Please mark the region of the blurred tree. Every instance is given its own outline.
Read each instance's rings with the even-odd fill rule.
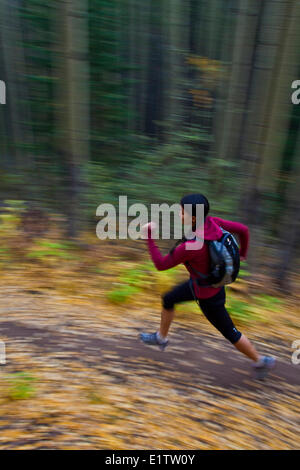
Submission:
[[[58,11],[59,15],[58,21],[61,29],[59,38],[60,62],[60,73],[58,84],[60,97],[58,106],[59,132],[57,141],[58,151],[65,167],[66,197],[65,201],[68,218],[68,236],[76,237],[82,217],[81,205],[83,201],[84,176],[83,167],[89,160],[89,144],[90,122],[89,95],[89,67],[88,44],[88,7],[87,0],[64,0],[60,2]]]
[[[23,2],[20,0],[3,0],[0,4],[1,27],[2,61],[3,69],[5,76],[1,79],[5,79],[7,86],[7,99],[6,108],[9,118],[5,127],[8,137],[9,146],[7,149],[6,163],[16,171],[20,171],[29,164],[30,153],[27,152],[27,144],[31,135],[30,128],[25,126],[28,121],[27,109],[26,94],[27,88],[25,78],[25,65],[23,45],[24,45],[20,20],[20,8]]]
[[[188,14],[187,3],[177,0],[167,0],[166,15],[166,37],[167,45],[165,61],[165,81],[168,85],[165,104],[165,116],[167,117],[168,127],[174,132],[180,127],[183,121],[184,117],[183,90],[184,74],[184,57],[188,50],[188,39],[186,25],[188,22]],[[172,139],[172,132],[169,134]]]
[[[161,34],[162,24],[160,10],[160,6],[158,0],[151,0],[149,42],[149,49],[147,71],[148,74],[147,79],[146,102],[145,111],[145,133],[150,137],[159,137],[160,133],[160,128],[156,123],[162,119],[163,111],[163,107],[161,106],[163,94],[162,60],[162,39]]]
[[[298,260],[299,250],[297,241],[300,231],[299,194],[300,180],[300,127],[299,125],[297,136],[297,142],[294,151],[293,165],[289,174],[289,179],[285,195],[285,206],[280,219],[281,223],[279,230],[280,236],[280,242],[278,252],[277,262],[275,264],[275,277],[280,288],[287,293],[290,293],[292,289],[291,280],[291,276],[298,268],[297,264]]]
[[[250,255],[252,269],[256,272],[266,270],[277,245],[276,258],[272,264],[288,271],[289,262],[298,256],[295,240],[299,228],[295,222],[295,184],[300,108],[290,103],[291,82],[298,78],[300,62],[298,50],[300,44],[299,31],[300,4],[295,0],[78,0],[10,0],[1,0],[0,56],[1,78],[7,85],[7,104],[0,107],[0,175],[1,197],[36,203],[34,207],[56,211],[67,215],[69,236],[76,237],[86,219],[94,223],[95,208],[102,202],[117,202],[119,194],[126,193],[131,201],[152,201],[174,202],[185,192],[204,191],[212,201],[213,214],[240,219],[250,226],[253,248]],[[281,232],[279,220],[291,225],[289,249],[282,249],[285,235]]]

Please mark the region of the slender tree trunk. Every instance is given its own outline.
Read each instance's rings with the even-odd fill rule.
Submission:
[[[136,123],[135,128],[137,131],[144,132],[146,125],[146,108],[147,98],[148,72],[150,43],[150,26],[149,21],[151,5],[151,0],[144,0],[143,3],[137,1],[136,8],[136,21],[134,25],[135,33],[134,40],[135,56],[135,64],[137,68],[135,76],[136,82],[133,86],[134,92],[134,110],[136,114]]]
[[[161,42],[161,21],[159,13],[157,0],[152,0],[151,5],[150,26],[149,49],[148,74],[147,89],[147,94],[145,124],[145,133],[151,137],[159,137],[161,130],[156,121],[161,121],[161,106],[163,94],[162,57]]]
[[[281,220],[280,243],[278,250],[279,255],[276,270],[275,277],[277,284],[285,293],[289,293],[292,287],[291,284],[291,274],[294,274],[297,268],[297,259],[298,237],[300,230],[299,192],[300,182],[300,161],[299,157],[300,149],[300,127],[298,133],[298,140],[295,148],[294,165],[289,176],[289,183],[286,194],[286,205],[284,213]]]
[[[248,29],[247,23],[249,19],[248,0],[240,0],[237,18],[233,22],[230,4],[226,3],[225,16],[223,20],[224,24],[224,29],[222,45],[220,54],[227,70],[229,77],[225,72],[225,80],[220,82],[217,92],[215,114],[213,124],[213,129],[214,141],[212,147],[212,153],[219,161],[224,160],[224,165],[216,167],[213,159],[209,169],[211,176],[213,191],[215,195],[217,195],[224,192],[225,179],[225,162],[232,162],[232,142],[234,138],[237,139],[233,126],[233,122],[237,114],[241,113],[237,108],[241,93],[239,84],[241,71],[245,62],[244,48],[240,45],[244,43],[244,36]]]
[[[165,79],[168,85],[168,89],[165,112],[168,117],[170,129],[168,138],[173,139],[173,131],[178,130],[184,121],[185,113],[183,98],[183,84],[185,77],[185,68],[186,70],[185,60],[189,45],[189,38],[187,25],[189,24],[189,9],[185,9],[185,3],[180,0],[168,0],[167,15],[168,22],[166,30],[167,38],[167,42],[165,62],[165,66],[166,70]]]
[[[25,78],[25,60],[24,56],[22,30],[20,20],[20,14],[21,0],[2,0],[0,4],[0,13],[1,23],[0,34],[2,45],[2,54],[4,71],[6,79],[7,93],[7,101],[6,108],[9,119],[9,123],[10,139],[12,144],[10,156],[14,161],[15,170],[22,171],[22,169],[28,167],[30,156],[27,152],[25,144],[29,144],[29,139],[31,135],[31,131],[26,124],[29,118],[28,110],[25,103],[30,101],[26,95]]]
[[[239,13],[237,16],[236,27],[233,32],[230,32],[233,37],[233,47],[231,60],[230,75],[228,80],[228,84],[223,92],[224,95],[228,89],[225,101],[220,109],[216,120],[215,131],[216,138],[215,151],[219,158],[223,159],[232,158],[232,156],[229,151],[229,145],[233,138],[233,123],[234,115],[236,114],[240,115],[240,110],[237,109],[238,105],[238,97],[241,93],[240,86],[239,87],[241,71],[246,61],[245,54],[245,48],[240,46],[244,44],[244,39],[249,27],[247,24],[249,18],[248,7],[248,0],[240,0],[239,9]]]
[[[58,92],[60,105],[58,115],[59,129],[58,150],[64,161],[66,170],[66,184],[67,192],[66,211],[68,219],[68,235],[73,238],[77,236],[83,219],[82,208],[83,190],[85,186],[83,169],[84,163],[89,162],[89,76],[88,47],[87,0],[65,0],[60,2],[57,12],[60,23],[59,49],[60,53],[59,78],[59,88]]]
[[[242,124],[238,151],[242,160],[243,178],[240,206],[240,217],[251,227],[252,237],[255,241],[255,250],[249,250],[249,260],[253,271],[259,271],[260,267],[266,256],[265,247],[263,242],[264,236],[263,232],[264,210],[263,187],[258,184],[257,177],[260,172],[266,139],[266,131],[268,122],[270,102],[272,98],[267,91],[272,85],[276,71],[276,58],[279,51],[279,41],[281,37],[280,33],[284,18],[286,2],[280,1],[260,0],[258,7],[258,17],[247,90],[246,110]]]
[[[0,106],[0,168],[2,171],[8,169],[10,164],[9,151],[8,141],[11,133],[10,132],[9,122],[8,115],[8,110],[6,104],[1,103]],[[3,43],[0,35],[0,72],[1,70],[0,80],[4,82],[5,92],[5,102],[6,100],[6,83],[7,81],[4,67],[3,52]],[[2,30],[2,25],[0,20],[0,27]]]
[[[128,49],[129,67],[130,65],[129,78],[130,82],[129,89],[129,106],[128,123],[128,127],[131,131],[135,130],[137,126],[136,119],[136,112],[137,112],[135,96],[136,96],[135,92],[136,68],[136,50],[138,46],[136,43],[135,30],[137,26],[136,23],[136,0],[129,0],[127,15],[128,15],[128,25],[125,26],[128,28],[128,34],[129,38]]]
[[[278,40],[278,51],[271,84],[268,90],[269,94],[268,123],[265,140],[264,150],[260,172],[257,176],[259,186],[270,192],[277,190],[276,186],[278,179],[278,173],[280,169],[282,154],[284,150],[285,140],[288,130],[290,122],[290,116],[291,100],[287,99],[287,90],[291,87],[291,83],[298,77],[299,65],[299,56],[300,34],[299,28],[300,14],[300,3],[293,0],[286,0],[283,4],[283,11]]]

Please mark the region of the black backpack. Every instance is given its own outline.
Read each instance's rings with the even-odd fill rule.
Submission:
[[[197,271],[187,262],[185,264],[191,268],[197,276],[196,281],[199,287],[222,287],[235,281],[239,272],[240,264],[239,246],[233,235],[229,232],[220,227],[223,233],[223,235],[217,240],[203,240],[208,245],[211,259],[210,274],[205,275]]]

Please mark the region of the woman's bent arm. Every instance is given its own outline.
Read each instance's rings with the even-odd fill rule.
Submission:
[[[231,221],[223,219],[217,217],[213,217],[213,220],[219,225],[226,230],[230,231],[229,232],[238,234],[240,241],[241,246],[240,247],[240,256],[244,258],[248,257],[247,256],[248,249],[249,245],[249,230],[247,226],[238,222]]]

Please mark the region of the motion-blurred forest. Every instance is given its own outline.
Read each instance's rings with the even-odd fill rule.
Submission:
[[[67,449],[299,449],[299,366],[291,362],[292,342],[299,339],[299,267],[300,105],[292,104],[293,82],[300,78],[300,2],[293,0],[0,0],[0,81],[6,85],[6,103],[0,105],[0,340],[6,344],[6,365],[0,368],[0,449],[62,448]],[[96,235],[96,209],[102,202],[118,205],[119,195],[128,195],[128,206],[134,203],[178,203],[185,193],[203,192],[210,201],[211,215],[244,223],[250,228],[250,250],[237,281],[226,289],[227,306],[235,324],[257,344],[260,351],[277,356],[278,367],[267,383],[257,384],[250,376],[250,365],[210,326],[194,302],[177,307],[169,353],[161,353],[138,343],[138,332],[158,327],[162,293],[188,276],[183,266],[166,272],[157,272],[149,259],[144,240],[99,240]],[[159,240],[164,254],[175,242]]]
[[[11,201],[23,201],[28,222],[33,211],[40,220],[53,212],[65,220],[67,236],[76,237],[81,230],[94,230],[96,207],[103,202],[117,203],[118,195],[127,194],[130,202],[177,202],[185,192],[203,192],[211,199],[212,214],[241,221],[249,225],[252,237],[249,261],[254,272],[266,271],[286,289],[289,273],[299,270],[299,213],[298,208],[300,107],[291,103],[291,84],[300,74],[299,3],[292,0],[78,0],[71,1],[1,0],[0,64],[1,78],[7,86],[7,104],[0,107],[1,130],[0,197],[3,211]]]

